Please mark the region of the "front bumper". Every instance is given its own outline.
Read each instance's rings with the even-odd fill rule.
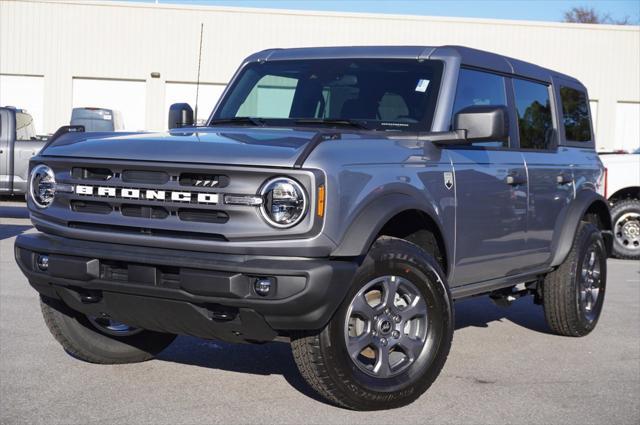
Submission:
[[[357,262],[338,260],[220,254],[125,245],[71,239],[36,233],[18,236],[15,245],[15,255],[19,266],[31,284],[40,294],[62,300],[74,309],[88,315],[106,315],[130,325],[152,330],[239,342],[246,341],[267,341],[293,330],[321,329],[329,320],[345,296],[357,268]],[[274,284],[267,297],[258,295],[253,288],[257,277],[271,277]],[[48,270],[44,271],[37,266],[37,257],[42,254],[49,256]]]

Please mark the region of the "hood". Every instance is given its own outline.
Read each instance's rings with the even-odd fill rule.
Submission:
[[[185,129],[156,133],[70,133],[60,137],[44,149],[42,155],[51,156],[123,160],[162,161],[194,163],[283,167],[292,167],[316,134],[314,131],[285,128],[214,127],[216,128],[199,128],[190,133]]]

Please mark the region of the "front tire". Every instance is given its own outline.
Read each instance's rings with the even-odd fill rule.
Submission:
[[[138,329],[103,318],[91,318],[71,309],[65,304],[59,300],[41,296],[41,308],[45,322],[51,333],[67,352],[74,357],[87,362],[101,364],[116,364],[141,362],[151,359],[172,343],[176,335]]]
[[[607,253],[600,230],[594,224],[582,221],[579,226],[570,252],[565,260],[557,269],[546,276],[543,285],[543,306],[547,322],[553,332],[560,335],[578,337],[586,335],[594,329],[598,321],[603,305],[606,287]]]
[[[375,242],[357,273],[347,297],[327,326],[321,331],[294,336],[292,343],[294,358],[303,377],[321,396],[339,406],[357,410],[375,410],[395,408],[411,403],[429,388],[443,367],[450,349],[453,333],[453,305],[444,274],[434,257],[416,245],[400,239],[384,237]]]

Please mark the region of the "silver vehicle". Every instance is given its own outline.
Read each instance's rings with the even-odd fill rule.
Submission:
[[[46,137],[37,136],[32,116],[27,111],[10,107],[0,107],[0,195],[25,194],[27,187],[29,163],[30,158],[37,154],[46,142]]]
[[[76,358],[95,363],[122,363],[148,360],[169,345],[178,334],[245,343],[290,340],[296,364],[311,387],[329,402],[351,409],[372,410],[403,406],[419,397],[435,381],[449,354],[454,330],[454,301],[485,294],[504,305],[521,296],[530,294],[543,308],[551,332],[572,337],[587,335],[597,325],[605,294],[608,258],[613,236],[607,200],[602,197],[604,169],[596,153],[586,90],[577,79],[521,61],[470,48],[447,47],[358,47],[267,50],[250,56],[240,67],[204,127],[193,127],[193,112],[183,103],[170,109],[168,133],[76,133],[60,135],[31,162],[29,209],[38,232],[17,237],[16,261],[40,296],[45,322],[61,345]]]

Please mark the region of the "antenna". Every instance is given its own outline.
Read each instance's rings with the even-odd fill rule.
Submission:
[[[202,52],[203,30],[203,23],[201,23],[200,40],[199,51],[198,64],[197,77],[196,90],[195,113],[195,120],[194,120],[196,127],[198,122],[198,106],[199,92],[200,78],[201,62]]]

